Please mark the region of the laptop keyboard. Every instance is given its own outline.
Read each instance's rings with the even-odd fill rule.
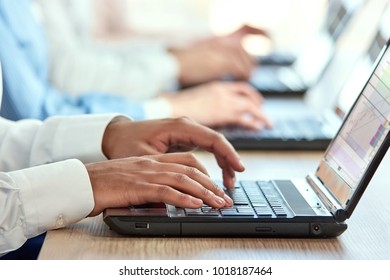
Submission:
[[[257,67],[253,73],[251,78],[250,83],[262,93],[266,95],[269,93],[292,94],[290,93],[302,94],[308,89],[308,85],[304,83],[302,79],[297,71],[290,67],[269,66],[267,67]]]
[[[285,217],[291,216],[291,213],[287,205],[282,197],[272,184],[270,181],[241,181],[237,183],[235,188],[230,190],[225,190],[226,194],[231,197],[234,203],[232,207],[219,209],[213,208],[207,205],[203,205],[203,207],[195,209],[185,208],[171,207],[169,212],[171,216],[181,216],[204,217],[208,216],[233,217],[241,217],[245,216],[250,217],[262,217],[266,218]],[[222,182],[217,182],[221,186],[222,188]]]
[[[327,138],[321,128],[322,126],[321,122],[318,120],[310,118],[301,118],[297,119],[282,119],[274,121],[274,125],[272,129],[266,129],[258,131],[245,130],[241,128],[233,127],[226,128],[221,131],[227,138],[232,139],[243,139],[248,138],[263,139],[268,138],[293,139],[297,140],[302,139],[318,139]]]

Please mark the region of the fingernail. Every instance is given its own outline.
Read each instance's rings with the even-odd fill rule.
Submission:
[[[226,201],[225,203],[225,200],[218,196],[215,196],[215,198],[216,202],[220,205],[225,205]]]
[[[229,196],[225,194],[224,197],[224,198],[226,202],[229,206],[233,205],[233,201]]]
[[[201,207],[203,205],[203,201],[200,199],[193,197],[191,200],[193,204],[197,206],[197,207]]]
[[[256,125],[255,124],[257,130],[263,130],[264,128],[264,124],[260,122],[257,122]]]

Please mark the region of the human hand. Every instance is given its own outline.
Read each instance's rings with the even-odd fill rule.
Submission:
[[[225,36],[215,36],[197,41],[185,48],[177,49],[171,49],[172,54],[178,59],[180,67],[179,81],[181,85],[189,86],[220,79],[224,77],[230,77],[239,80],[248,80],[256,62],[245,50],[242,45],[242,40],[247,34],[267,36],[267,34],[264,30],[245,25],[237,30]]]
[[[209,178],[206,170],[198,161],[194,155],[189,153],[175,153],[150,156],[132,157],[89,164],[86,165],[92,186],[95,204],[93,209],[89,216],[94,216],[100,214],[104,209],[114,207],[127,207],[131,205],[136,205],[148,203],[165,203],[186,208],[199,208],[204,203],[216,208],[228,207],[232,205],[232,200]]]
[[[226,138],[219,133],[196,122],[187,118],[152,120],[133,122],[127,119],[123,118],[112,122],[107,127],[103,139],[102,148],[105,155],[110,159],[120,158],[134,156],[162,154],[178,148],[192,149],[196,147],[200,147],[214,154],[218,164],[222,169],[224,185],[229,188],[234,187],[235,177],[235,171],[243,171],[244,167],[240,160],[238,155]]]
[[[166,96],[171,105],[174,117],[183,116],[187,116],[204,125],[214,127],[229,125],[236,125],[251,129],[260,129],[263,127],[269,127],[271,124],[261,109],[263,100],[262,96],[254,89],[246,83],[240,82],[214,82],[187,89],[180,92],[179,94]]]
[[[243,48],[232,45],[225,45],[216,41],[209,44],[194,45],[186,48],[178,49],[172,49],[171,52],[178,60],[180,69],[178,78],[179,82],[182,86],[191,86],[215,80],[219,80],[224,77],[230,77],[239,80],[248,80],[253,69],[254,62],[250,56],[249,56]]]

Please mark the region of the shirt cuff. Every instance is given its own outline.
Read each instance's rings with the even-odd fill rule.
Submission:
[[[109,123],[119,115],[109,114],[96,114],[90,115],[69,116],[63,117],[58,116],[47,119],[38,134],[36,143],[42,143],[39,149],[33,149],[30,166],[44,163],[61,161],[67,159],[76,158],[85,163],[105,160],[107,159],[103,153],[102,148],[102,141],[105,130]],[[42,157],[46,159],[43,161]]]
[[[56,163],[44,165],[12,172],[8,174],[12,178],[20,192],[21,205],[23,205],[25,233],[26,238],[32,237],[52,229],[60,228],[79,221],[84,218],[93,210],[94,204],[94,200],[91,183],[85,166],[79,161],[74,159]]]

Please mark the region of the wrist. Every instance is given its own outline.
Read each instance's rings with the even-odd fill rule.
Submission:
[[[117,141],[116,140],[117,136],[120,135],[120,128],[118,128],[120,123],[127,122],[131,120],[123,116],[118,116],[114,118],[113,118],[107,126],[104,133],[102,141],[102,151],[105,156],[109,159],[111,159],[111,153],[114,149],[115,145]]]

